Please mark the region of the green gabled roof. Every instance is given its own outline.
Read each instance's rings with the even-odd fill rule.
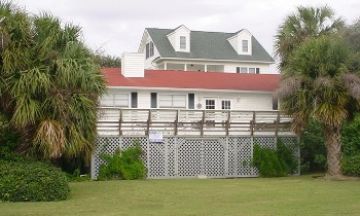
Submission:
[[[209,32],[197,31],[191,31],[190,45],[190,49],[191,49],[189,53],[181,52],[175,52],[175,51],[167,37],[167,35],[175,29],[166,29],[148,28],[146,29],[153,41],[162,58],[180,58],[203,59],[225,60],[246,61],[255,61],[274,62],[273,58],[269,54],[255,38],[256,37],[252,37],[252,55],[238,55],[231,45],[227,39],[233,36],[238,33]]]

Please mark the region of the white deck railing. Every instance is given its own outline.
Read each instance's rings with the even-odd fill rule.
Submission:
[[[164,135],[195,136],[217,136],[221,135],[225,136],[238,135],[291,135],[290,125],[292,120],[290,116],[285,115],[278,111],[254,111],[232,110],[203,110],[149,109],[128,109],[109,107],[100,107],[98,110],[97,130],[99,135],[117,135],[121,136],[134,135],[148,135],[150,131],[158,131]]]

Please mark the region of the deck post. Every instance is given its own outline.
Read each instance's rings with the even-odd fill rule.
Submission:
[[[119,136],[122,136],[122,128],[121,130],[122,124],[122,111],[120,108],[119,111],[120,112],[119,115],[120,116],[119,119]]]
[[[230,120],[231,116],[231,112],[229,110],[228,112],[227,119],[225,127],[226,132],[226,136],[229,136]]]
[[[256,122],[255,124],[256,118],[256,113],[257,112],[253,111],[253,117],[250,123],[250,130],[251,136],[254,136],[254,130],[255,126]]]
[[[205,116],[205,110],[203,110],[202,115],[202,120],[200,122],[201,126],[200,124],[201,133],[201,136],[205,135],[204,134],[204,130]]]
[[[147,126],[146,133],[147,137],[149,134],[150,127],[151,121],[151,109],[149,109],[148,114]]]
[[[174,135],[177,136],[178,134],[178,129],[179,115],[180,110],[178,109],[176,113],[176,117],[174,123]]]
[[[275,145],[277,149],[278,134],[279,125],[280,121],[280,112],[277,112],[277,116],[275,124]]]

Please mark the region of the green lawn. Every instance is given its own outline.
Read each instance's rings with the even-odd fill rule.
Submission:
[[[327,181],[320,179],[314,179],[309,176],[280,178],[266,179],[262,178],[246,179],[213,179],[155,180],[133,181],[87,182],[71,183],[72,195],[67,201],[42,203],[0,203],[0,215],[12,216],[31,215],[37,216],[46,215],[56,216],[73,215],[87,216],[98,215],[167,215],[202,215],[206,216],[217,215],[226,215],[247,216],[258,215],[274,216],[284,215],[288,216],[301,215],[360,215],[360,181]]]

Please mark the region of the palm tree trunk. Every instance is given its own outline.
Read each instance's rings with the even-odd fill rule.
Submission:
[[[327,151],[327,166],[328,166],[326,175],[331,178],[340,178],[342,177],[341,164],[341,136],[340,127],[332,126],[325,126],[324,134],[325,136],[325,143]]]

